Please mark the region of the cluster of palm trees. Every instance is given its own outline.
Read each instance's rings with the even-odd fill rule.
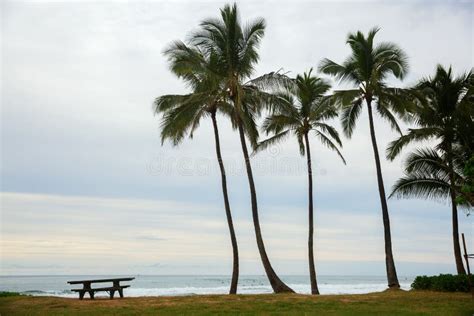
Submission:
[[[374,124],[373,109],[400,134],[400,138],[392,142],[387,149],[387,159],[394,159],[406,145],[415,141],[434,139],[438,142],[435,146],[415,151],[406,160],[405,176],[396,183],[391,194],[400,197],[450,198],[452,203],[454,251],[458,273],[464,273],[459,247],[457,209],[461,188],[468,180],[463,170],[464,163],[472,156],[474,147],[473,96],[474,76],[470,73],[454,78],[451,69],[446,70],[439,65],[435,77],[421,80],[415,87],[404,89],[387,86],[386,80],[390,75],[403,80],[408,70],[407,56],[397,45],[388,42],[374,43],[378,28],[372,29],[366,36],[360,32],[348,35],[347,42],[352,52],[342,64],[325,58],[319,65],[320,72],[352,85],[353,89],[332,91],[329,82],[313,74],[312,70],[292,78],[276,71],[256,78],[252,77],[259,58],[258,48],[265,31],[265,21],[261,18],[242,26],[235,3],[221,9],[219,18],[204,20],[186,43],[179,41],[172,43],[164,53],[169,61],[171,71],[185,82],[191,91],[186,95],[164,95],[155,100],[155,112],[161,115],[161,142],[168,140],[177,145],[187,136],[192,136],[202,119],[210,117],[213,125],[216,154],[220,169],[225,210],[230,234],[233,253],[233,270],[229,294],[236,294],[239,274],[239,254],[227,189],[226,173],[222,158],[217,120],[218,113],[230,120],[234,129],[238,131],[249,184],[253,222],[259,254],[268,279],[275,293],[294,292],[276,274],[267,255],[260,227],[256,189],[253,176],[248,144],[256,152],[292,135],[296,136],[301,155],[306,155],[308,176],[308,217],[309,223],[308,246],[309,270],[312,294],[319,294],[313,252],[313,188],[310,144],[309,137],[315,137],[323,144],[337,153],[345,164],[341,151],[342,144],[337,130],[326,122],[340,115],[344,134],[350,138],[363,107],[367,107],[383,220],[388,288],[400,288],[392,250],[389,215]],[[397,117],[417,126],[404,135],[397,122]],[[257,122],[263,114],[267,115],[259,129]],[[268,136],[260,141],[260,130]],[[465,205],[471,206],[469,200],[463,199]]]

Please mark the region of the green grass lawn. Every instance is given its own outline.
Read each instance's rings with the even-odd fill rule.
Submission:
[[[210,314],[233,315],[262,314],[299,315],[303,314],[312,315],[474,315],[474,301],[469,294],[414,291],[385,291],[387,292],[358,295],[330,295],[314,296],[294,294],[276,295],[208,295],[173,297],[141,297],[137,298],[82,300],[66,298],[21,296],[0,297],[0,316],[15,315],[149,315],[172,314],[205,315]]]

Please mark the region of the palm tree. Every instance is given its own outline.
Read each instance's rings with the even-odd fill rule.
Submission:
[[[178,145],[188,133],[192,136],[193,131],[198,127],[201,120],[206,117],[210,117],[213,125],[216,154],[221,174],[221,183],[228,226],[230,234],[233,253],[233,270],[229,294],[236,294],[239,274],[239,264],[238,247],[231,212],[227,189],[226,175],[221,153],[218,127],[216,114],[226,103],[225,95],[222,90],[222,80],[215,72],[216,60],[212,55],[206,56],[196,47],[191,47],[181,42],[175,42],[165,52],[171,64],[171,70],[179,77],[184,79],[188,85],[192,87],[192,92],[185,95],[165,95],[155,99],[155,112],[163,114],[161,137],[163,142],[168,138],[174,145]]]
[[[408,69],[407,56],[395,43],[384,42],[374,45],[374,38],[379,29],[374,27],[366,37],[359,31],[348,36],[347,41],[351,49],[351,54],[342,64],[338,64],[328,59],[324,59],[320,65],[320,69],[323,73],[331,75],[339,80],[353,84],[356,89],[335,91],[334,96],[335,100],[342,108],[342,123],[344,132],[348,137],[352,136],[356,121],[362,109],[364,100],[368,111],[370,132],[376,168],[379,194],[381,203],[384,231],[387,279],[389,288],[400,288],[393,256],[392,248],[390,222],[382,174],[380,159],[377,144],[372,110],[373,105],[380,116],[389,122],[392,128],[401,133],[394,114],[403,114],[403,99],[398,89],[387,87],[385,80],[390,74],[399,79],[403,79]]]
[[[260,143],[259,150],[284,139],[288,136],[292,134],[296,136],[300,149],[300,155],[307,155],[308,181],[308,206],[309,222],[308,245],[309,268],[312,294],[319,294],[314,261],[313,246],[313,186],[310,145],[309,140],[309,134],[312,130],[320,141],[329,148],[337,152],[345,164],[345,162],[337,146],[342,146],[338,133],[335,128],[325,123],[326,120],[333,118],[337,116],[337,112],[330,102],[330,99],[323,95],[330,89],[330,85],[322,79],[311,75],[312,69],[307,73],[296,76],[294,93],[288,89],[278,95],[280,102],[274,102],[274,111],[270,116],[266,118],[263,124],[263,130],[268,134],[274,134],[275,135]]]
[[[406,198],[413,197],[437,200],[450,198],[453,206],[453,237],[455,260],[458,274],[465,274],[459,243],[457,208],[456,204],[453,200],[452,187],[459,187],[464,181],[459,159],[455,159],[452,166],[447,162],[448,155],[432,148],[424,148],[416,150],[408,155],[405,164],[405,175],[398,180],[394,185],[390,197],[395,196],[399,198]]]
[[[251,145],[255,147],[257,143],[258,133],[255,120],[259,114],[259,100],[255,97],[261,94],[253,85],[246,85],[246,81],[251,77],[259,57],[257,49],[264,34],[265,22],[262,18],[248,23],[244,28],[241,24],[236,4],[224,6],[220,11],[221,15],[220,19],[207,19],[200,23],[201,28],[192,37],[191,41],[196,45],[202,48],[206,53],[215,55],[219,75],[224,78],[226,92],[232,103],[232,109],[227,110],[232,116],[233,126],[238,129],[249,185],[251,200],[252,214],[258,249],[266,273],[274,292],[294,292],[278,276],[273,269],[265,249],[259,221],[256,190],[248,151],[246,137],[250,140]]]
[[[413,118],[419,128],[409,129],[408,133],[392,142],[387,149],[387,157],[393,160],[402,150],[405,146],[413,142],[431,139],[435,139],[437,143],[432,150],[419,152],[418,155],[411,155],[407,165],[408,176],[399,180],[394,187],[394,192],[399,196],[422,196],[432,198],[449,196],[451,200],[454,253],[458,274],[465,274],[459,242],[458,221],[458,213],[456,199],[462,172],[462,163],[468,160],[473,152],[474,119],[473,86],[474,78],[472,71],[454,78],[451,67],[447,70],[438,64],[434,77],[422,79],[414,88],[412,95],[414,96],[416,106],[413,110]],[[420,165],[420,170],[413,169],[410,164]],[[415,162],[410,162],[416,157]]]

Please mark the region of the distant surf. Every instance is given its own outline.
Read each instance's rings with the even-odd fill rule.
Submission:
[[[171,296],[217,294],[227,294],[229,289],[230,278],[223,276],[153,276],[136,276],[135,280],[131,282],[131,287],[125,290],[125,295],[129,297],[152,296]],[[66,284],[67,280],[82,279],[95,279],[103,276],[1,276],[0,281],[0,291],[14,291],[29,295],[40,296],[77,297],[77,294],[70,291],[71,287]],[[318,276],[320,294],[360,294],[384,291],[387,287],[385,277],[377,276]],[[261,294],[272,293],[272,290],[265,276],[241,276],[237,293],[244,294]],[[282,276],[288,285],[298,293],[309,294],[310,290],[309,278],[305,276]],[[413,277],[401,277],[400,284],[402,289],[409,290]],[[106,296],[106,293],[100,293],[96,296]]]

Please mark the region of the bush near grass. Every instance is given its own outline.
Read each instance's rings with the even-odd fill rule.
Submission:
[[[411,286],[414,290],[428,290],[444,292],[468,292],[470,291],[468,279],[467,275],[441,274],[437,276],[417,276]],[[471,275],[471,282],[474,286],[474,277]]]
[[[0,297],[5,297],[20,296],[21,294],[17,292],[12,292],[0,291]]]

